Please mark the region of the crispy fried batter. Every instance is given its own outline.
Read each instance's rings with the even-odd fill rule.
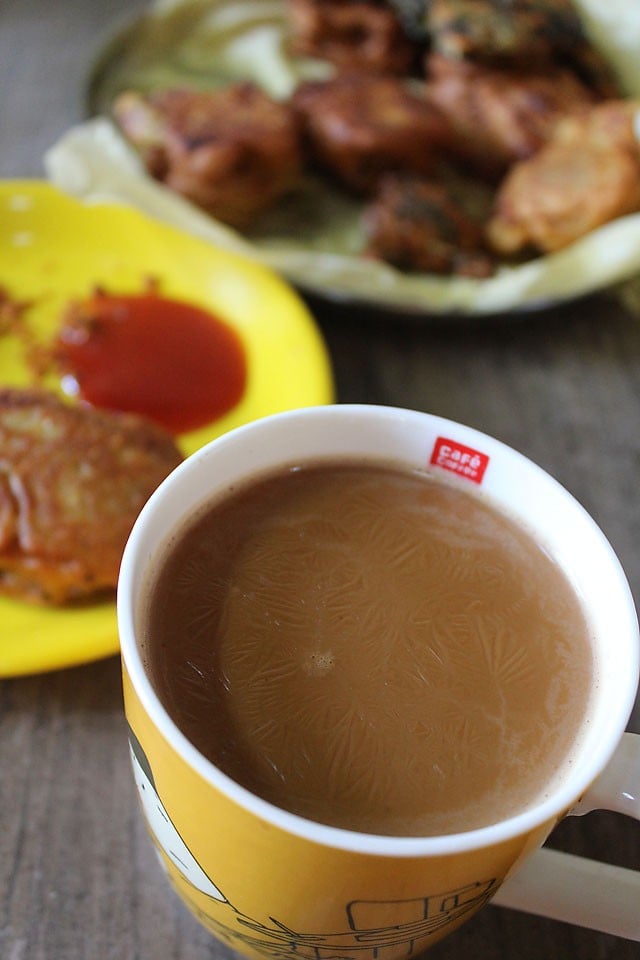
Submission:
[[[7,334],[14,334],[21,331],[24,325],[23,322],[24,315],[32,304],[31,301],[18,300],[10,294],[6,288],[0,286],[0,336]]]
[[[30,323],[28,315],[37,302],[35,299],[18,299],[14,296],[4,287],[0,287],[0,337],[7,335],[20,343],[23,353],[23,362],[31,377],[32,383],[38,383],[42,382],[48,370],[50,363],[49,349],[42,341]]]
[[[234,84],[216,91],[206,92],[183,89],[168,89],[147,96],[131,91],[120,94],[114,105],[114,116],[124,134],[139,151],[150,174],[221,221],[234,226],[246,226],[296,183],[301,167],[301,152],[298,131],[292,111],[287,104],[275,101],[254,84],[246,82]]]
[[[449,127],[439,110],[422,96],[412,91],[400,79],[363,74],[346,74],[324,82],[309,82],[298,87],[292,98],[293,106],[300,118],[312,158],[336,176],[350,189],[365,194],[374,190],[382,174],[397,169],[428,175],[445,145],[450,141]]]
[[[85,599],[115,587],[123,548],[136,516],[153,490],[183,458],[171,438],[160,428],[140,417],[66,404],[48,391],[0,389],[0,593],[37,603],[63,604]]]
[[[493,273],[493,263],[485,248],[482,228],[454,198],[444,185],[415,178],[390,174],[383,179],[376,200],[365,210],[364,225],[368,242],[366,253],[384,260],[403,270],[485,277]]]
[[[289,0],[289,21],[292,37],[292,52],[327,60],[339,69],[360,70],[401,75],[407,73],[417,64],[419,47],[407,37],[393,10],[379,0]]]
[[[537,74],[513,69],[498,69],[467,61],[451,60],[436,54],[429,57],[427,96],[447,117],[454,133],[456,155],[475,172],[491,178],[501,177],[513,163],[529,157],[548,140],[560,119],[583,111],[595,103],[594,94],[569,71],[553,67]]]
[[[612,97],[618,94],[616,82],[608,65],[588,39],[572,0],[456,0],[429,0],[425,11],[427,30],[431,37],[433,50],[452,58],[470,58],[487,62],[510,63],[517,66],[556,62],[579,72],[585,81],[604,96]]]
[[[533,248],[539,251],[550,252],[563,248],[592,230],[618,217],[640,210],[640,144],[634,130],[639,128],[640,102],[615,100],[603,103],[591,109],[586,115],[569,119],[559,124],[549,143],[530,159],[515,165],[506,177],[497,195],[495,211],[487,230],[489,241],[495,251],[504,255],[512,255]]]

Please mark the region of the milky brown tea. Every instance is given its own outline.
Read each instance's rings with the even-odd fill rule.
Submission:
[[[569,755],[588,705],[592,666],[588,628],[579,602],[563,573],[530,534],[465,485],[381,465],[330,461],[288,469],[255,481],[207,507],[175,538],[149,591],[142,633],[154,687],[176,723],[202,753],[240,784],[279,807],[330,825],[377,834],[422,836],[473,829],[506,818],[542,797]]]

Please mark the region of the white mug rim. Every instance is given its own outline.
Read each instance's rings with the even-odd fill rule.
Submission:
[[[614,753],[634,704],[640,675],[640,649],[635,605],[623,570],[616,555],[596,523],[571,494],[543,469],[513,448],[474,428],[424,412],[371,404],[335,404],[297,409],[271,415],[237,428],[207,444],[183,461],[157,488],[141,511],[124,550],[118,587],[117,608],[122,660],[129,678],[145,711],[163,737],[200,777],[247,811],[286,832],[324,846],[364,854],[402,858],[450,855],[498,845],[530,832],[565,815],[602,771]],[[580,775],[572,774],[546,799],[511,818],[464,832],[425,837],[393,836],[362,833],[335,827],[309,820],[280,808],[255,795],[226,775],[195,748],[172,719],[155,692],[147,673],[135,635],[133,576],[147,532],[170,490],[210,455],[210,450],[232,442],[244,434],[262,430],[269,421],[286,421],[296,417],[341,417],[349,413],[353,415],[420,418],[427,418],[433,424],[462,430],[480,445],[484,443],[506,451],[552,483],[582,514],[609,553],[609,562],[617,567],[620,594],[631,640],[627,645],[627,667],[615,705],[616,715],[610,717],[609,734],[581,767]],[[286,462],[284,457],[272,465]]]

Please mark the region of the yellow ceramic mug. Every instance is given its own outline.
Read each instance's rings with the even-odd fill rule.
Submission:
[[[457,927],[491,899],[556,916],[566,902],[566,919],[590,924],[584,886],[567,890],[563,876],[589,871],[592,889],[601,865],[538,851],[557,821],[580,804],[583,810],[596,803],[640,816],[640,738],[624,732],[637,690],[639,653],[637,619],[626,579],[606,539],[578,503],[548,475],[512,449],[474,430],[426,414],[392,408],[344,405],[310,408],[269,417],[228,433],[189,458],[164,482],[141,513],[123,556],[118,601],[126,709],[134,770],[147,823],[174,888],[204,925],[230,946],[251,956],[319,959],[325,955],[364,960],[414,956]],[[391,459],[401,466],[458,475],[461,482],[480,486],[511,515],[522,518],[560,563],[582,597],[593,629],[597,685],[575,758],[552,795],[514,818],[465,833],[424,838],[364,835],[307,821],[273,806],[240,787],[205,759],[176,727],[157,698],[145,668],[140,611],[150,577],[161,561],[167,540],[193,511],[234,483],[281,464],[327,456]],[[619,870],[615,879],[630,896],[628,910],[609,910],[600,890],[597,895],[603,917],[597,927],[640,940],[636,903],[640,889],[639,874]],[[543,893],[535,878],[543,856]]]

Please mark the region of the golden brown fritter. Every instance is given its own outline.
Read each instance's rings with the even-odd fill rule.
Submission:
[[[587,38],[578,13],[571,0],[458,0],[429,0],[425,8],[426,29],[430,36],[433,50],[453,59],[469,58],[486,62],[510,63],[516,66],[553,63],[574,67],[588,84],[605,96],[617,96],[617,86],[609,66]]]
[[[310,82],[300,85],[293,95],[292,104],[299,117],[312,159],[328,170],[352,190],[365,194],[374,191],[382,173],[397,170],[428,174],[450,138],[449,126],[437,108],[397,78],[364,74],[345,74],[324,82]]]
[[[0,389],[0,593],[36,603],[63,604],[94,597],[98,592],[115,589],[123,547],[139,511],[155,488],[183,458],[175,443],[161,428],[141,417],[67,404],[48,391]]]
[[[327,60],[340,69],[373,71],[379,73],[406,74],[416,65],[420,48],[407,37],[393,10],[378,0],[289,0],[288,9],[293,53]]]
[[[618,217],[640,210],[640,145],[633,127],[640,128],[640,102],[615,100],[598,105],[583,116],[571,118],[558,125],[551,140],[531,158],[515,165],[507,175],[498,192],[494,214],[488,225],[487,233],[490,244],[497,253],[509,256],[531,249],[546,252],[559,250],[596,228]]]
[[[209,92],[180,89],[168,89],[147,95],[127,90],[114,103],[114,115],[123,133],[139,151],[150,174],[221,221],[237,227],[247,226],[296,183],[301,169],[301,148],[296,123],[289,105],[274,100],[252,83],[244,82]]]
[[[403,270],[442,274],[454,274],[487,278],[493,271],[494,265],[484,246],[483,228],[453,196],[451,190],[442,184],[421,180],[414,177],[390,174],[382,180],[379,192],[373,203],[368,206],[364,215],[364,225],[367,242],[366,254],[379,258]]]
[[[427,96],[447,117],[455,136],[455,153],[459,159],[477,173],[492,178],[501,177],[513,163],[529,157],[548,140],[560,119],[583,111],[595,103],[595,95],[569,71],[554,67],[538,73],[512,69],[498,69],[467,61],[451,60],[436,54],[429,57]]]

